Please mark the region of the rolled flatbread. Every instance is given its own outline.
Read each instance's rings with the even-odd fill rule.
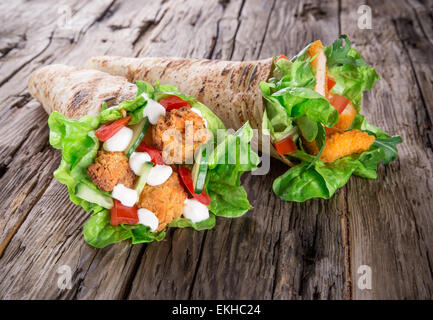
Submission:
[[[103,103],[106,102],[108,106],[118,104],[124,100],[130,100],[135,98],[137,89],[135,85],[127,81],[124,77],[114,76],[100,71],[55,64],[40,68],[31,75],[28,85],[30,93],[40,102],[47,113],[49,114],[54,111],[60,112],[69,118],[78,119],[86,115],[97,115],[100,111]]]
[[[123,77],[115,76],[99,71],[52,64],[37,71],[29,78],[29,91],[39,101],[49,115],[48,124],[50,129],[49,142],[53,147],[62,151],[61,165],[53,174],[57,180],[67,186],[71,201],[92,213],[83,230],[84,239],[91,245],[99,248],[128,239],[135,243],[162,241],[167,227],[191,227],[197,230],[213,229],[216,215],[231,218],[241,216],[251,209],[246,192],[238,180],[243,173],[255,169],[259,163],[259,156],[250,150],[251,127],[246,123],[235,136],[226,131],[222,141],[211,139],[213,131],[226,129],[219,118],[194,98],[178,93],[179,97],[175,98],[171,87],[136,86]],[[221,151],[219,145],[231,144],[230,151],[242,150],[247,157],[231,157],[230,162],[220,161]],[[212,169],[201,160],[204,153],[212,156]],[[116,107],[101,110],[104,102],[108,102]],[[188,151],[193,155],[196,150],[196,157],[188,158]],[[84,115],[95,115],[83,119]],[[178,163],[171,163],[174,158]],[[180,102],[171,110],[167,110]]]
[[[237,130],[248,120],[252,128],[260,130],[263,114],[265,107],[259,85],[261,81],[267,81],[271,74],[273,63],[272,58],[255,61],[230,61],[199,59],[175,58],[134,58],[110,56],[98,56],[90,59],[86,64],[87,68],[99,70],[113,75],[126,77],[129,81],[135,83],[138,79],[152,84],[159,80],[161,84],[170,84],[176,87],[182,92],[193,96],[212,110],[224,123],[227,127]],[[287,164],[291,164],[287,159],[276,152],[275,148],[271,144],[270,149],[271,155]],[[261,132],[251,143],[261,149]]]

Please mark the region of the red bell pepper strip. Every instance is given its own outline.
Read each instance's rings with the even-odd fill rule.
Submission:
[[[190,107],[188,101],[186,101],[176,96],[169,96],[159,101],[159,103],[165,107],[167,112],[174,109],[179,109],[179,108],[187,106]]]
[[[111,217],[110,224],[116,226],[122,223],[131,224],[137,224],[139,220],[138,217],[138,212],[137,214],[138,209],[136,205],[132,207],[128,207],[123,205],[120,201],[114,199],[114,204],[112,208],[110,209]]]
[[[330,104],[341,114],[349,103],[351,101],[346,98],[337,94],[332,94],[331,98],[329,100]]]
[[[96,137],[101,141],[103,141],[103,142],[107,140],[113,136],[124,127],[128,123],[131,118],[131,116],[127,116],[127,117],[122,118],[108,124],[105,124],[98,128],[95,132]]]
[[[280,55],[280,56],[276,58],[275,62],[276,62],[282,59],[287,60],[289,60],[289,58],[283,54]]]
[[[288,154],[296,150],[297,149],[296,145],[293,141],[292,135],[287,137],[275,143],[274,144],[275,147],[277,152],[282,155]]]
[[[193,180],[192,182],[191,172],[188,168],[181,166],[179,166],[179,170],[178,171],[182,181],[184,185],[192,196],[198,201],[207,206],[211,203],[211,199],[210,196],[205,193],[204,189],[201,194],[198,194],[194,193]]]
[[[328,91],[331,91],[334,86],[336,85],[336,81],[333,78],[329,77],[328,78],[327,84],[328,88]]]
[[[156,164],[160,165],[164,164],[160,151],[149,146],[143,141],[142,141],[135,151],[140,152],[146,152],[150,155],[151,159],[155,166]]]
[[[288,58],[283,54],[281,54],[275,61],[275,63],[281,59],[289,60],[289,58]]]

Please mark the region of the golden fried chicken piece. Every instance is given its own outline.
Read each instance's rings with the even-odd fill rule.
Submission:
[[[134,172],[130,168],[128,159],[123,152],[109,152],[101,150],[99,151],[94,163],[87,168],[87,172],[94,184],[101,190],[107,192],[111,192],[116,184],[122,184],[129,188],[133,187],[135,176]]]
[[[373,143],[375,139],[375,137],[359,130],[355,129],[341,133],[338,132],[326,137],[326,143],[323,151],[320,157],[322,161],[327,162],[331,162],[338,159],[348,155],[354,154],[361,153],[369,149]],[[318,151],[315,141],[311,142],[306,142],[305,140],[304,144],[308,152],[316,155]]]
[[[163,151],[162,155],[165,163],[185,163],[185,159],[192,159],[194,153],[201,144],[206,142],[210,137],[210,132],[206,129],[204,121],[200,116],[192,111],[190,107],[181,107],[183,108],[170,110],[165,116],[158,120],[157,124],[152,129],[153,143],[156,148]]]
[[[155,186],[145,185],[139,200],[138,207],[147,209],[153,212],[157,217],[159,221],[158,231],[163,230],[172,220],[181,216],[183,212],[184,202],[187,197],[187,194],[184,189],[179,180],[179,175],[175,172],[173,172],[169,179],[161,185]]]

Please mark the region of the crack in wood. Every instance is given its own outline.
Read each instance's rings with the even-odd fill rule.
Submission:
[[[431,261],[429,252],[426,249],[426,253],[429,270],[432,278],[433,280],[433,269]]]
[[[159,23],[157,21],[153,20],[147,20],[149,21],[144,21],[144,23],[139,27],[139,31],[136,38],[133,40],[132,45],[134,48],[137,43],[147,32],[152,30],[154,26],[155,26]]]
[[[427,38],[432,45],[433,45],[433,41],[426,31],[422,22],[421,21],[419,14],[415,7],[414,7],[410,1],[406,1],[407,5],[411,7],[415,17],[425,38],[426,40]],[[431,20],[432,22],[433,20],[433,16],[430,12],[429,16]]]
[[[233,37],[233,42],[231,52],[229,56],[228,60],[232,60],[233,55],[235,51],[236,43],[236,39],[241,23],[241,19],[242,11],[244,7],[246,0],[242,0],[239,11],[238,10],[237,20],[237,24]]]
[[[143,244],[135,261],[134,262],[133,267],[127,280],[126,281],[125,289],[122,295],[121,294],[122,298],[120,299],[128,299],[131,293],[133,284],[138,272],[141,262],[146,250],[147,245]],[[127,262],[131,251],[132,251],[132,245],[127,259],[125,259],[125,263]]]
[[[212,59],[214,54],[215,49],[218,41],[220,30],[220,23],[222,19],[218,19],[217,23],[216,24],[216,35],[212,37],[212,41],[210,51],[206,58],[208,59]]]
[[[7,165],[3,164],[0,164],[0,179],[2,178],[7,171],[8,170]]]
[[[36,196],[34,200],[30,205],[28,209],[17,222],[14,227],[9,233],[4,240],[0,242],[0,259],[1,259],[5,251],[15,235],[19,229],[26,219],[27,217],[34,207],[38,202],[45,192],[53,179],[53,177],[50,177],[46,183],[42,188],[41,192],[39,192]],[[37,181],[34,181],[34,183],[28,193],[32,192],[34,188],[37,185]]]
[[[24,141],[26,136],[28,136],[34,131],[38,129],[38,125],[32,125],[26,133],[26,135],[22,137],[22,138],[10,152],[1,159],[3,161],[2,165],[6,166],[4,173],[9,169],[8,167],[10,163],[14,160],[15,157],[25,145],[21,142]]]
[[[405,24],[412,23],[412,20],[393,19],[392,21],[397,35],[401,43],[410,64],[412,73],[416,83],[423,107],[429,121],[430,128],[427,131],[427,128],[423,128],[426,134],[426,145],[429,149],[433,151],[433,139],[432,135],[433,135],[431,127],[433,123],[430,115],[430,111],[427,105],[426,99],[425,99],[421,84],[413,62],[412,57],[407,46],[406,41],[415,41],[412,36],[404,39],[400,31],[399,24],[400,21]],[[407,25],[405,29],[409,32]],[[415,114],[418,115],[418,114],[415,108]],[[415,34],[415,31],[410,33]]]
[[[344,298],[347,300],[353,300],[353,293],[352,276],[353,278],[352,269],[352,264],[351,243],[350,239],[351,235],[350,228],[350,222],[349,215],[350,215],[348,203],[347,192],[347,187],[343,187],[343,209],[343,213],[341,218],[342,236],[342,240],[344,251],[344,263],[345,271],[344,294]]]
[[[25,93],[16,97],[19,98],[19,99],[10,106],[9,109],[13,109],[15,108],[19,109],[23,107],[29,102],[33,99],[30,94],[26,92],[27,93]]]
[[[1,53],[0,59],[4,58],[5,57],[9,54],[10,51],[17,48],[19,43],[17,42],[15,43],[9,44],[8,46],[1,48],[0,49],[0,55]]]
[[[5,83],[9,81],[26,66],[38,57],[45,51],[46,51],[49,46],[50,46],[52,42],[55,29],[54,29],[49,36],[47,45],[38,53],[30,59],[25,62],[17,68],[12,72],[5,78],[0,82],[0,87],[2,87]]]
[[[337,14],[338,22],[338,33],[341,34],[342,32],[341,20],[342,6],[341,0],[338,0],[338,10]]]
[[[82,284],[86,277],[98,253],[99,252],[95,252],[84,274],[78,280],[75,291],[74,291],[71,299],[73,300],[77,300],[78,294],[80,293],[82,286]],[[83,270],[77,269],[77,272],[79,275],[82,271]],[[61,296],[61,294],[59,294],[58,298],[62,297]]]
[[[317,212],[315,220],[314,232],[312,242],[308,247],[309,248],[304,248],[305,251],[303,260],[301,276],[301,282],[299,286],[298,296],[303,297],[305,292],[307,292],[308,281],[312,275],[312,269],[317,261],[316,252],[317,254],[316,242],[318,230],[318,223],[319,217]],[[316,285],[312,295],[313,299],[317,299],[317,288]]]
[[[350,230],[350,226],[349,211],[347,195],[347,188],[348,187],[344,186],[342,191],[343,195],[343,211],[341,219],[342,236],[342,240],[344,255],[344,290],[343,295],[344,299],[349,300],[353,300],[352,273],[352,262],[351,247],[350,236],[351,238]],[[342,1],[338,0],[337,14],[338,20],[338,33],[341,34],[342,32],[342,24],[341,20],[342,12]]]
[[[224,11],[230,2],[230,0],[218,0],[218,3],[223,7]]]
[[[134,48],[135,48],[137,44],[145,35],[149,33],[150,34],[159,24],[164,18],[166,14],[169,10],[166,7],[159,18],[158,17],[160,10],[158,10],[153,19],[145,21],[143,23],[139,28],[138,34],[132,42],[133,49]],[[144,48],[143,46],[142,48],[140,48],[135,56],[138,57]]]
[[[116,0],[114,0],[110,2],[110,3],[102,13],[92,22],[86,30],[90,29],[94,24],[99,23],[108,18],[112,15],[113,12],[111,10],[116,2]]]
[[[192,280],[189,293],[188,295],[188,299],[192,299],[193,290],[196,282],[198,271],[201,265],[201,261],[202,259],[204,246],[208,230],[204,230],[204,234],[201,240],[201,244],[198,258],[195,269],[194,271]]]
[[[271,17],[275,7],[276,1],[277,0],[274,0],[272,3],[271,8],[268,15],[265,28],[258,52],[256,58],[259,59],[261,55],[262,50],[265,40],[266,35],[267,35],[270,23]]]
[[[274,299],[275,293],[276,288],[278,283],[278,277],[277,272],[279,269],[280,258],[279,260],[280,252],[280,247],[282,231],[282,223],[281,224],[280,231],[278,237],[278,238],[274,245],[273,252],[274,250],[273,260],[277,261],[276,262],[275,264],[274,277],[272,285],[272,292],[271,299]],[[282,222],[282,218],[281,221]]]

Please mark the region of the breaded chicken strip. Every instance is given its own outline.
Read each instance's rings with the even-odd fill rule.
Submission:
[[[185,159],[189,159],[193,157],[194,153],[201,144],[206,142],[210,137],[210,132],[206,128],[203,119],[197,114],[192,111],[190,107],[181,107],[183,108],[170,110],[165,116],[158,120],[157,124],[152,129],[153,143],[156,148],[163,151],[162,155],[165,163],[185,163]]]
[[[322,161],[327,162],[331,162],[338,159],[348,155],[354,154],[361,153],[369,149],[373,143],[375,139],[375,137],[357,129],[352,130],[340,133],[338,132],[326,137],[326,143],[323,151],[320,157]],[[318,151],[315,141],[311,142],[303,142],[308,152],[316,155]]]
[[[94,164],[92,164],[87,168],[87,172],[94,184],[102,191],[111,192],[116,184],[122,184],[130,188],[134,185],[135,173],[130,168],[128,159],[124,153],[120,152],[109,152],[100,150]]]
[[[184,202],[187,197],[187,194],[184,189],[179,180],[179,175],[175,172],[173,172],[169,179],[161,185],[155,186],[146,185],[141,193],[138,207],[147,209],[153,212],[157,217],[159,221],[158,231],[163,230],[172,220],[181,216],[183,212]]]

